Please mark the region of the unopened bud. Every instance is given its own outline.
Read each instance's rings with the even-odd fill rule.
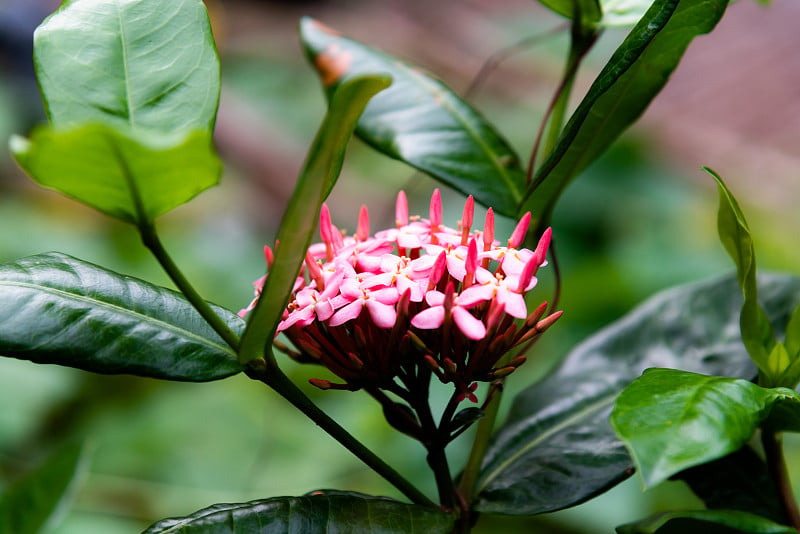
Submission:
[[[309,379],[309,383],[318,388],[322,390],[328,390],[332,388],[332,384],[329,380],[319,379],[311,378],[313,379]]]
[[[422,352],[429,353],[431,352],[422,340],[413,332],[407,332],[407,337],[411,343],[413,347]]]
[[[512,366],[508,366],[497,369],[490,373],[491,380],[495,380],[507,376],[514,372],[516,368]]]

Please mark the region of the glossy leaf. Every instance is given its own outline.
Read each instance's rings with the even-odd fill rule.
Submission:
[[[358,123],[357,135],[378,150],[396,159],[403,161],[466,194],[472,194],[476,200],[502,214],[514,215],[521,199],[525,181],[525,174],[513,149],[481,115],[439,80],[386,54],[343,36],[312,19],[304,18],[300,26],[301,38],[308,57],[317,70],[329,99],[337,92],[344,81],[362,74],[387,73],[395,80],[390,88],[373,98]]]
[[[598,25],[606,27],[631,27],[635,25],[647,11],[653,2],[653,0],[606,0],[601,2],[602,19]]]
[[[679,62],[685,49],[696,36],[711,31],[722,16],[728,0],[656,0],[618,48],[596,79],[568,122],[555,148],[535,174],[534,182],[527,190],[519,214],[530,210],[534,216],[534,230],[542,232],[560,195],[572,179],[604,152],[616,138],[638,119],[652,100],[660,91]]]
[[[148,528],[143,534],[240,534],[256,532],[260,534],[310,533],[316,532],[368,534],[448,534],[453,526],[453,517],[443,513],[437,509],[403,503],[386,498],[374,497],[356,493],[325,490],[316,492],[302,497],[280,497],[237,504],[217,504],[186,517],[163,520]]]
[[[205,322],[184,297],[173,291],[113,272],[63,254],[49,253],[29,257],[0,265],[0,355],[42,363],[57,364],[105,374],[128,374],[174,380],[200,382],[225,378],[243,370],[232,351]],[[212,307],[236,332],[242,331],[243,321],[233,313],[218,307]]]
[[[616,529],[619,534],[708,534],[712,532],[716,534],[795,534],[796,530],[790,527],[747,512],[726,510],[698,510],[696,511],[670,512],[661,514],[633,523],[621,526]]]
[[[749,447],[745,446],[735,452],[717,460],[705,463],[678,473],[672,478],[684,481],[709,509],[717,509],[738,510],[756,514],[779,523],[787,522],[781,499],[764,460]]]
[[[88,468],[88,456],[83,446],[71,444],[57,451],[42,464],[20,479],[10,485],[0,497],[0,532],[12,534],[37,534],[57,521],[59,512],[68,506],[74,495],[77,483]]]
[[[265,343],[273,339],[280,319],[288,300],[319,218],[321,205],[335,184],[342,166],[346,146],[367,103],[375,94],[389,86],[391,80],[384,76],[366,76],[352,78],[343,83],[331,100],[327,114],[310,149],[305,165],[283,217],[278,235],[279,245],[276,249],[273,263],[257,305],[250,314],[247,327],[241,341],[239,358],[243,364],[263,355]]]
[[[186,202],[204,190],[217,184],[222,170],[221,163],[212,146],[209,134],[202,130],[177,135],[147,134],[95,122],[67,130],[39,127],[33,131],[30,139],[12,137],[11,149],[19,164],[41,185],[61,192],[115,218],[137,225],[149,223],[156,217]]]
[[[742,302],[735,277],[720,279],[673,288],[653,297],[616,322],[591,337],[573,349],[554,373],[520,393],[514,400],[508,418],[494,437],[487,452],[478,486],[477,508],[482,511],[509,514],[534,514],[561,509],[581,502],[611,487],[634,472],[632,461],[607,421],[614,401],[623,388],[649,367],[680,368],[695,372],[750,378],[756,375],[756,369],[741,343],[738,326],[738,310]],[[782,276],[766,276],[759,279],[762,300],[776,329],[780,329],[800,299],[800,279]]]
[[[86,122],[104,122],[115,125],[167,133],[200,129],[210,132],[213,126],[219,99],[220,84],[219,63],[206,10],[201,0],[72,0],[67,2],[41,24],[34,34],[34,62],[47,113],[52,125],[63,128]]]
[[[800,430],[800,395],[787,388],[765,389],[747,380],[704,375],[672,369],[649,368],[640,378],[633,381],[619,396],[611,415],[611,424],[630,452],[645,487],[652,487],[684,469],[720,458],[741,448],[752,436],[761,423],[766,421],[779,404],[784,404],[783,415],[793,414],[794,418],[784,417],[777,421],[770,421],[770,426],[777,431],[791,429]]]

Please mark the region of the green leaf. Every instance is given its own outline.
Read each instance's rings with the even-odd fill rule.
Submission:
[[[99,122],[166,133],[200,129],[210,132],[213,127],[219,100],[220,83],[219,62],[206,10],[201,0],[143,0],[123,2],[116,0],[73,0],[65,3],[39,26],[34,35],[34,61],[43,99],[50,122],[55,126],[64,127],[86,122]]]
[[[713,176],[718,185],[720,200],[718,215],[718,230],[721,242],[735,263],[737,270],[737,277],[744,299],[741,311],[740,324],[743,341],[755,363],[764,374],[769,385],[777,385],[775,380],[786,367],[779,367],[773,359],[782,357],[780,350],[773,353],[775,338],[764,311],[758,303],[758,290],[756,282],[756,262],[755,251],[749,228],[737,202],[720,177],[709,168],[704,169]]]
[[[632,27],[641,19],[650,7],[654,0],[606,0],[601,2],[602,16],[599,26],[608,27]]]
[[[608,419],[614,401],[623,388],[649,367],[680,368],[695,372],[752,378],[757,372],[739,338],[738,315],[741,299],[735,277],[730,277],[677,287],[656,295],[619,320],[575,347],[554,373],[525,390],[515,398],[508,417],[490,443],[478,484],[477,509],[483,512],[524,515],[558,510],[584,501],[618,483],[633,472],[631,459],[611,428]],[[800,279],[783,276],[763,276],[760,280],[761,296],[776,329],[781,329],[800,298]]]
[[[317,70],[329,99],[336,93],[343,82],[354,76],[372,73],[389,73],[394,81],[392,87],[373,98],[358,123],[357,135],[378,150],[396,159],[403,161],[466,194],[472,194],[477,201],[504,215],[512,216],[516,213],[525,184],[525,174],[513,149],[481,115],[439,80],[386,54],[343,36],[312,19],[304,18],[300,25],[301,38],[308,57]]]
[[[58,450],[42,464],[7,488],[0,498],[0,532],[18,534],[37,534],[58,520],[59,512],[68,507],[74,495],[77,483],[88,468],[88,456],[83,446],[72,444]]]
[[[685,469],[722,457],[739,449],[750,439],[760,424],[768,419],[773,409],[779,404],[787,404],[785,414],[794,413],[794,419],[784,418],[769,423],[774,430],[800,429],[800,395],[787,388],[764,389],[746,380],[704,375],[671,369],[650,369],[632,383],[619,395],[611,415],[611,424],[630,452],[645,487],[651,487]]]
[[[61,192],[115,218],[140,226],[151,222],[156,217],[186,202],[201,192],[217,184],[222,170],[221,163],[212,146],[210,135],[202,130],[173,134],[144,133],[99,123],[93,123],[65,130],[42,127],[36,128],[29,139],[14,137],[11,141],[11,149],[19,164],[41,185]]]
[[[737,451],[722,458],[693,467],[677,474],[672,478],[684,481],[709,509],[717,509],[738,510],[753,513],[780,523],[785,523],[788,519],[782,506],[780,497],[764,460],[749,447],[745,446]]]
[[[577,14],[580,17],[583,24],[594,23],[599,21],[603,15],[600,3],[596,0],[539,0],[540,3],[559,14],[571,20],[575,20]]]
[[[621,526],[616,529],[619,534],[707,534],[711,533],[718,534],[796,534],[796,530],[790,527],[776,523],[770,520],[747,512],[726,510],[699,510],[695,511],[671,512],[659,514],[637,522]]]
[[[0,355],[42,363],[57,364],[105,374],[129,374],[173,380],[199,382],[221,379],[242,371],[234,353],[205,322],[184,297],[173,291],[122,275],[62,254],[49,253],[32,256],[0,265]],[[238,333],[245,323],[233,313],[215,306],[214,310]]]
[[[302,497],[280,497],[237,504],[218,504],[199,511],[187,517],[163,520],[151,526],[142,534],[243,534],[248,533],[271,534],[329,532],[344,532],[356,534],[412,534],[448,534],[453,527],[453,517],[443,513],[437,509],[403,503],[386,498],[374,497],[356,493],[327,490],[314,492]]]
[[[728,0],[656,0],[609,60],[568,122],[555,148],[535,174],[534,182],[527,190],[519,214],[529,210],[534,214],[535,232],[541,233],[546,224],[559,197],[570,181],[605,151],[607,147],[641,115],[652,100],[660,91],[679,62],[685,49],[696,36],[712,30],[725,10]]]
[[[365,76],[351,78],[342,83],[330,102],[326,116],[309,151],[305,165],[283,217],[278,235],[279,245],[275,251],[274,260],[257,305],[250,314],[247,327],[241,341],[239,358],[243,365],[263,355],[265,344],[273,339],[280,319],[303,261],[319,217],[321,205],[333,187],[340,172],[347,144],[355,128],[358,119],[367,103],[375,94],[389,86],[391,80],[384,76]]]

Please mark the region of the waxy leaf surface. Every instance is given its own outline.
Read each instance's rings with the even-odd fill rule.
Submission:
[[[747,512],[727,510],[698,510],[696,511],[670,512],[661,514],[633,523],[621,526],[616,529],[619,534],[772,534],[793,534],[797,531],[790,527]]]
[[[633,462],[607,420],[617,395],[648,367],[664,367],[749,379],[755,376],[756,370],[739,337],[738,316],[742,299],[734,276],[720,279],[673,288],[653,297],[622,318],[577,346],[554,373],[520,393],[514,400],[509,416],[494,437],[487,452],[478,486],[477,507],[481,511],[520,515],[547,512],[577,504],[611,487],[633,473]],[[800,279],[783,276],[762,276],[759,286],[762,302],[777,330],[781,329],[800,298]]]
[[[59,510],[68,505],[74,496],[77,483],[88,468],[88,456],[84,447],[76,444],[70,444],[58,450],[32,471],[6,488],[0,497],[0,532],[11,534],[36,534],[43,532],[57,520]]]
[[[533,184],[527,190],[519,214],[530,210],[534,216],[534,228],[539,234],[543,230],[560,195],[571,180],[604,152],[617,137],[639,118],[651,101],[660,91],[679,62],[685,49],[696,36],[711,31],[721,17],[727,5],[727,0],[656,0],[619,47],[595,80],[588,92],[567,123],[556,147],[536,172]]]
[[[673,369],[654,368],[646,371],[620,394],[611,415],[611,424],[630,452],[645,487],[650,487],[687,468],[720,458],[741,448],[752,436],[760,424],[768,419],[774,431],[800,430],[800,395],[787,388],[765,389],[747,380],[697,374]]]
[[[511,216],[516,213],[525,184],[525,174],[513,149],[480,114],[439,80],[420,70],[384,53],[341,35],[314,20],[306,18],[300,24],[301,38],[309,59],[317,70],[329,98],[337,91],[340,84],[351,77],[366,74],[387,73],[393,78],[392,86],[372,99],[358,122],[357,135],[378,150],[396,159],[403,161],[466,194],[472,194],[479,203],[493,207],[496,212]]]
[[[224,378],[243,370],[229,346],[220,339],[183,296],[173,291],[122,275],[62,254],[49,253],[29,257],[0,265],[0,355],[42,363],[57,364],[105,374],[128,374],[172,380],[201,382]],[[232,312],[213,306],[214,310],[237,332],[242,332],[244,322]]]
[[[283,217],[277,239],[280,245],[275,251],[274,260],[257,305],[248,318],[248,325],[241,342],[239,359],[244,364],[262,355],[266,341],[273,339],[319,219],[321,206],[335,184],[341,170],[346,147],[356,126],[357,121],[367,103],[375,94],[389,86],[390,80],[385,76],[362,76],[352,78],[343,83],[336,95],[332,96],[326,116],[311,147],[305,164]]]
[[[42,127],[35,129],[29,140],[18,137],[12,138],[11,149],[19,164],[41,185],[61,192],[115,218],[137,225],[149,223],[156,217],[186,202],[204,190],[217,184],[222,170],[222,165],[212,146],[210,135],[202,130],[177,135],[145,134],[100,123],[93,123],[65,130]]]
[[[48,117],[53,126],[66,127],[85,122],[104,122],[116,125],[168,133],[199,129],[210,131],[213,127],[219,99],[220,84],[219,63],[206,10],[201,0],[72,0],[67,2],[41,24],[34,34],[34,62]]]
[[[364,534],[448,534],[453,526],[453,518],[437,509],[404,503],[385,498],[369,496],[357,493],[326,490],[312,493],[302,497],[281,497],[236,504],[219,504],[206,508],[186,517],[163,520],[150,527],[142,534],[236,534],[257,533],[261,534],[314,533],[318,532]]]

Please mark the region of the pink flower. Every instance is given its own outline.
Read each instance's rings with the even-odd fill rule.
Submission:
[[[528,212],[520,221],[504,247],[494,239],[494,212],[489,208],[482,231],[474,230],[474,198],[468,197],[457,230],[444,225],[440,192],[433,191],[427,219],[409,216],[405,193],[397,194],[396,227],[371,234],[367,207],[360,207],[355,235],[345,235],[333,224],[327,206],[321,208],[319,234],[322,242],[310,245],[291,299],[278,328],[296,347],[301,361],[318,361],[343,380],[344,385],[317,379],[311,382],[325,389],[387,388],[397,394],[397,386],[418,390],[405,382],[415,377],[432,376],[413,368],[426,365],[441,381],[454,384],[454,399],[476,401],[477,382],[500,380],[524,361],[524,356],[511,359],[512,364],[497,364],[509,350],[522,350],[560,317],[560,311],[543,318],[544,303],[528,316],[525,295],[537,286],[537,270],[544,265],[551,238],[550,228],[543,233],[534,251],[523,247],[531,217]],[[255,300],[239,314],[244,317],[256,304],[266,276],[255,282]],[[272,250],[264,248],[268,267],[272,265]]]

